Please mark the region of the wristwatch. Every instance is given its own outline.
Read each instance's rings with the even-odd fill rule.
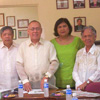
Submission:
[[[87,84],[91,83],[89,82],[91,81],[87,80]]]
[[[47,75],[44,76],[47,78],[49,78],[49,76]]]
[[[45,77],[48,78],[52,77],[51,76],[51,75],[48,71],[46,74],[45,72]]]

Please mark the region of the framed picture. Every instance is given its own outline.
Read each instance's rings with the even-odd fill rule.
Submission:
[[[15,27],[15,16],[8,16],[6,17],[7,25],[8,26]]]
[[[0,13],[0,27],[1,27],[5,25],[4,20],[4,13]]]
[[[29,23],[29,19],[19,19],[18,21],[17,19],[18,28],[27,28]]]
[[[2,41],[1,36],[0,34],[0,41]]]
[[[69,7],[69,1],[67,0],[56,0],[56,5],[57,9],[68,9]]]
[[[86,26],[86,17],[74,17],[74,31],[77,32],[81,32],[81,30],[84,29],[82,28]]]
[[[100,6],[100,0],[89,0],[89,7],[92,8],[99,8]]]
[[[14,35],[13,40],[16,40],[17,38],[16,33],[16,29],[13,29]]]
[[[100,40],[96,40],[98,41],[95,41],[95,45],[99,45],[100,47]]]
[[[73,0],[73,8],[76,9],[85,8],[85,0]]]
[[[27,32],[27,30],[18,30],[18,38],[28,38],[29,36]]]

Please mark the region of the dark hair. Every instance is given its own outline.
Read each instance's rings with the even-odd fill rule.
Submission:
[[[5,27],[1,28],[0,32],[1,36],[3,32],[8,29],[9,30],[10,30],[13,35],[13,31],[12,27],[8,26],[3,26]]]
[[[57,28],[59,24],[62,24],[60,23],[64,22],[68,25],[69,29],[69,35],[70,35],[72,31],[72,27],[70,23],[67,18],[61,18],[57,20],[54,27],[54,34],[55,36],[59,36],[58,31],[57,33]]]
[[[77,22],[80,20],[82,23],[82,19],[80,17],[79,19],[78,17]]]

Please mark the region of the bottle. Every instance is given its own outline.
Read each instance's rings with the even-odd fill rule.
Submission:
[[[66,100],[72,100],[72,96],[70,95],[72,95],[72,91],[69,84],[68,86],[67,84],[66,89],[67,87],[66,92]]]
[[[19,80],[18,89],[18,97],[23,97],[23,85],[21,81],[22,80]]]
[[[0,100],[2,100],[2,95],[0,91]]]
[[[45,79],[44,82],[44,97],[49,97],[49,85],[47,81],[47,79]]]
[[[78,94],[74,93],[71,95],[73,96],[72,100],[78,100],[77,95]]]

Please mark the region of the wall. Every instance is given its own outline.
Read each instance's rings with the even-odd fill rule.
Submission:
[[[84,9],[73,9],[73,0],[69,0],[69,9],[65,9],[57,10],[56,7],[56,0],[41,0],[45,2],[41,2],[40,6],[39,4],[39,12],[40,20],[43,24],[45,28],[46,38],[49,39],[53,38],[53,30],[55,22],[58,18],[63,17],[67,17],[71,23],[74,28],[74,23],[73,18],[76,17],[83,16],[81,17],[86,17],[86,22],[87,20],[86,24],[88,25],[92,25],[96,28],[97,32],[97,40],[100,40],[100,33],[99,35],[100,31],[99,29],[100,23],[99,19],[100,17],[100,8],[89,8],[89,0],[85,0],[85,4],[86,4]],[[74,32],[73,30],[72,34],[75,35],[80,36],[80,32]],[[41,11],[40,9],[41,7]],[[49,9],[46,9],[47,8]]]
[[[7,25],[6,21],[7,23],[6,18],[8,16],[15,16],[15,27],[11,27],[14,29],[16,29],[16,38],[18,39],[14,40],[16,43],[21,43],[21,42],[26,40],[28,38],[18,38],[18,30],[27,30],[27,28],[18,28],[17,24],[18,26],[17,21],[19,19],[29,19],[29,21],[32,21],[34,19],[38,20],[38,14],[37,7],[33,6],[17,6],[19,7],[16,6],[12,7],[14,6],[8,7],[9,6],[1,8],[0,9],[0,13],[4,13],[5,23],[5,25]]]
[[[100,8],[89,8],[89,0],[85,0],[85,8],[81,9],[73,9],[73,0],[69,0],[69,9],[63,9],[57,10],[56,7],[56,0],[16,0],[18,1],[14,0],[9,0],[9,3],[8,0],[0,0],[0,4],[1,8],[3,6],[12,5],[16,5],[14,6],[19,5],[37,5],[38,9],[38,18],[40,22],[41,22],[44,29],[45,37],[45,38],[49,40],[55,37],[53,35],[53,30],[55,22],[58,18],[63,17],[67,17],[71,23],[74,28],[74,26],[74,17],[86,17],[86,25],[92,25],[96,28],[97,32],[97,40],[100,40],[100,32],[99,28],[100,24],[99,18],[100,20]],[[73,30],[72,34],[80,37],[80,32],[74,32],[74,29]],[[27,15],[25,14],[24,14],[25,16]]]

